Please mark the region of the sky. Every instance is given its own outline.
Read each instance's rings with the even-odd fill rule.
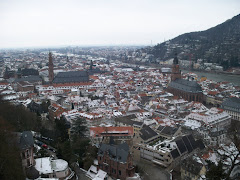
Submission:
[[[66,46],[116,45],[154,45],[188,32],[205,30],[215,26],[239,14],[240,14],[240,0],[0,0],[0,48],[12,48]]]

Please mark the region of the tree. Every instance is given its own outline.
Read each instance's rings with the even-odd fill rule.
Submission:
[[[17,146],[17,143],[16,136],[12,133],[14,130],[10,124],[5,120],[1,117],[0,118],[0,143],[1,141],[0,150],[0,179],[4,180],[11,179],[25,179],[24,177],[22,165],[20,155],[20,151]]]
[[[71,130],[73,136],[84,137],[87,130],[86,121],[86,120],[82,118],[78,118],[73,122]]]
[[[0,110],[2,118],[8,121],[8,122],[15,130],[20,132],[30,130],[39,131],[41,127],[41,121],[38,116],[34,113],[29,111],[24,107],[21,105],[16,106],[9,103],[9,102],[2,100],[1,96],[0,99]]]
[[[234,167],[238,166],[240,165],[240,161],[239,163],[238,158],[240,158],[240,122],[236,121],[232,121],[231,124],[231,125],[228,131],[228,135],[234,144],[236,148],[235,151],[229,152],[224,153],[225,158],[227,158],[231,160],[231,164],[229,169],[228,170],[226,174],[226,180],[230,180],[230,176]]]
[[[219,180],[224,179],[224,177],[227,175],[224,173],[222,161],[221,160],[218,164],[218,165],[213,164],[215,163],[209,162],[208,163],[209,169],[206,174],[207,179],[215,180]]]
[[[59,141],[61,143],[67,141],[69,139],[69,135],[68,132],[69,126],[66,121],[65,118],[61,117],[58,121],[58,119],[55,120],[55,127],[56,125],[55,132],[55,140],[58,144]]]
[[[46,112],[44,113],[48,112],[48,108],[50,105],[51,104],[49,100],[45,101],[43,101],[41,105],[43,112]]]
[[[89,146],[90,140],[88,138],[76,137],[75,137],[72,143],[72,147],[75,154],[78,154],[79,157],[84,157],[86,153],[87,147]]]

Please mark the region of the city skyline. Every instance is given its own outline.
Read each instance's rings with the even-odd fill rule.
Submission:
[[[150,1],[143,0],[139,1],[134,0],[132,1],[112,1],[108,0],[98,1],[94,0],[90,1],[78,1],[74,0],[68,1],[32,1],[24,0],[20,2],[13,0],[0,2],[0,19],[2,26],[0,30],[0,48],[39,47],[64,46],[73,45],[85,46],[96,45],[153,45],[175,37],[181,34],[194,31],[201,31],[215,26],[239,14],[240,2],[236,0],[226,1],[223,0],[219,1],[214,0],[210,2],[205,1],[193,1],[185,0],[180,2],[174,0],[170,2],[152,0]]]

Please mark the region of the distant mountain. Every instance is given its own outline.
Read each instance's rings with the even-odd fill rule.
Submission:
[[[183,34],[171,40],[146,49],[147,53],[154,55],[155,59],[162,60],[166,60],[173,57],[175,51],[177,51],[179,58],[188,60],[191,53],[192,59],[194,62],[201,58],[205,62],[209,62],[218,63],[222,65],[226,68],[240,66],[240,14],[227,21],[207,30],[198,32],[192,32]]]

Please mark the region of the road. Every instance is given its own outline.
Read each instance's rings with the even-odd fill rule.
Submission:
[[[88,180],[90,179],[85,176],[86,172],[87,171],[84,171],[81,169],[79,167],[76,163],[72,163],[72,166],[74,171],[78,178],[78,180]]]
[[[143,179],[146,180],[170,180],[170,174],[162,168],[160,166],[153,164],[153,163],[146,160],[140,160],[140,163],[138,163],[139,168],[143,171]]]

